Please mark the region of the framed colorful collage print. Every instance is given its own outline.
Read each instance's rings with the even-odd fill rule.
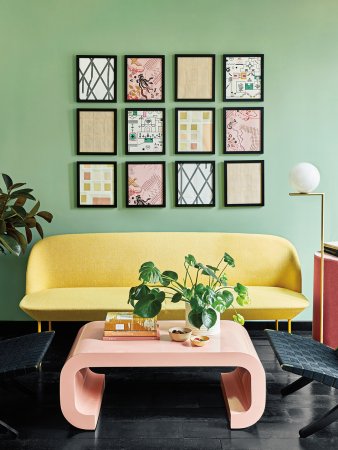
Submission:
[[[176,137],[175,154],[193,154],[197,153],[202,154],[215,154],[215,108],[176,108],[175,122],[176,132]]]
[[[127,183],[126,190],[127,195],[126,202],[126,207],[140,208],[141,207],[165,207],[166,203],[165,188],[165,162],[139,162],[126,162],[126,179]]]
[[[77,183],[77,207],[104,207],[117,208],[117,181],[116,162],[91,162],[77,162],[77,174],[78,178]]]
[[[141,109],[125,109],[126,150],[126,154],[132,154],[136,155],[147,154],[165,154],[165,108],[155,109],[149,109],[143,108]]]

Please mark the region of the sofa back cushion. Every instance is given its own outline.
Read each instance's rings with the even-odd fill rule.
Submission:
[[[175,270],[181,278],[184,273],[184,256],[190,253],[196,257],[197,261],[216,266],[225,251],[235,259],[236,265],[234,269],[228,268],[227,273],[230,284],[238,281],[245,285],[258,286],[275,286],[301,292],[301,275],[298,257],[295,249],[290,242],[277,236],[248,234],[197,232],[158,232],[132,233],[116,233],[57,235],[43,239],[33,246],[28,262],[26,292],[31,293],[51,288],[66,287],[99,287],[116,286],[125,287],[139,284],[138,269],[143,262],[152,261],[162,270]]]

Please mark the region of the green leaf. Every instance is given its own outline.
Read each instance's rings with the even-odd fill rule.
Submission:
[[[185,262],[190,266],[195,267],[197,263],[197,262],[194,256],[190,254],[189,253],[186,257],[185,255]]]
[[[242,296],[246,296],[248,294],[248,290],[247,290],[246,286],[243,285],[239,283],[237,283],[234,288],[234,291],[238,293],[238,295]]]
[[[218,279],[216,275],[213,270],[201,263],[198,263],[195,267],[202,270],[202,274],[205,275],[209,276],[215,279]]]
[[[0,219],[0,234],[4,234],[6,231],[6,223],[4,219]]]
[[[28,193],[17,193],[20,191],[16,191],[10,195],[10,198],[13,199],[21,197],[24,197],[25,199],[36,200],[35,197]]]
[[[248,296],[247,295],[245,296],[239,296],[241,295],[237,296],[236,301],[239,305],[243,307],[244,306],[249,304],[250,302],[250,300]]]
[[[205,303],[203,301],[201,297],[196,294],[191,298],[190,302],[191,308],[197,312],[201,312],[205,307]]]
[[[224,257],[223,258],[224,262],[228,264],[231,267],[235,267],[235,262],[233,258],[227,253],[224,253]]]
[[[36,203],[28,214],[29,217],[32,217],[36,215],[40,207],[40,203],[38,200],[37,203]]]
[[[193,310],[191,310],[188,315],[188,319],[191,324],[195,327],[199,329],[202,325],[203,323],[202,318],[202,314],[201,312],[197,312]]]
[[[32,241],[32,233],[29,227],[27,226],[25,226],[25,231],[28,244]]]
[[[34,228],[36,227],[36,223],[37,223],[35,218],[33,217],[26,217],[24,221],[26,225],[30,228]]]
[[[22,219],[24,220],[26,218],[27,214],[26,210],[21,206],[14,206],[16,205],[12,206],[12,210]]]
[[[50,212],[44,211],[39,211],[36,215],[42,218],[49,223],[51,223],[53,218],[53,216]]]
[[[233,320],[237,323],[241,325],[244,325],[245,321],[244,317],[240,314],[238,313],[234,315],[233,316]]]
[[[178,303],[182,298],[182,294],[177,292],[178,293],[175,293],[172,297],[171,302],[176,303]]]
[[[233,296],[232,292],[228,291],[229,290],[224,290],[221,295],[226,305],[226,309],[228,309],[230,307],[234,300],[234,296]]]
[[[217,319],[217,315],[216,311],[212,308],[207,308],[209,309],[205,309],[202,313],[202,317],[203,325],[208,329],[210,329],[216,323]]]
[[[147,283],[153,283],[162,282],[161,275],[161,273],[157,267],[156,268],[153,262],[147,262],[142,264],[139,270],[139,279]]]
[[[23,197],[18,197],[17,200],[16,200],[14,205],[17,206],[23,206],[26,202],[27,199]]]
[[[139,316],[144,318],[148,318],[155,317],[161,311],[162,303],[165,297],[165,292],[157,292],[153,290],[145,297],[138,301],[134,308],[134,313]]]
[[[214,271],[215,272],[219,271],[219,269],[218,268],[211,265],[208,265],[207,263],[206,267],[207,267]]]
[[[228,282],[226,275],[223,274],[220,278],[219,276],[219,281],[222,286],[227,286],[227,280]]]
[[[178,277],[178,275],[176,272],[170,271],[164,271],[161,276],[162,276],[162,283],[164,286],[168,286],[172,281],[177,281]]]
[[[192,292],[192,290],[188,288],[183,288],[182,293],[183,291],[183,296],[188,300],[192,299],[191,298]]]
[[[195,293],[202,297],[205,292],[206,288],[202,283],[200,283],[195,286]]]
[[[234,298],[232,293],[229,291],[223,291],[222,293],[217,295],[216,300],[212,303],[212,307],[217,311],[221,313],[222,313],[227,309],[230,307],[233,302]]]
[[[139,300],[147,296],[150,292],[150,291],[149,287],[144,284],[141,284],[141,285],[134,287],[131,288],[129,292],[128,303],[130,303],[133,307],[135,302],[135,301]]]
[[[23,186],[27,184],[25,183],[16,183],[11,186],[11,190],[13,190]]]
[[[44,237],[44,235],[43,230],[41,226],[37,221],[36,224],[36,229],[38,232],[42,240]]]
[[[12,254],[17,255],[15,256],[20,256],[21,252],[21,248],[17,241],[13,237],[6,235],[0,235],[0,244],[8,251]]]
[[[3,179],[5,183],[7,189],[8,191],[13,184],[13,181],[12,180],[8,175],[4,174],[2,174]]]

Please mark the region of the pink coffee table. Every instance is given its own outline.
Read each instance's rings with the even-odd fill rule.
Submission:
[[[203,366],[236,367],[234,371],[221,374],[221,385],[231,428],[236,429],[251,426],[259,420],[265,410],[266,388],[265,372],[247,332],[243,327],[231,321],[221,321],[221,335],[217,337],[213,336],[204,347],[192,347],[190,342],[183,343],[171,342],[167,330],[173,326],[184,326],[184,321],[160,321],[161,340],[128,341],[102,341],[104,321],[89,322],[80,329],[61,373],[60,384],[60,401],[63,414],[69,423],[80,429],[95,430],[98,421],[105,382],[105,375],[92,372],[89,367],[199,367]]]

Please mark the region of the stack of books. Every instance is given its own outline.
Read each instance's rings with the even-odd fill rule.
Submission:
[[[159,339],[159,330],[157,322],[157,318],[142,318],[130,312],[108,312],[106,318],[103,335],[103,340],[111,341],[112,340],[136,340]]]
[[[338,241],[332,241],[334,242],[330,242],[324,243],[324,252],[332,255],[338,257]]]

